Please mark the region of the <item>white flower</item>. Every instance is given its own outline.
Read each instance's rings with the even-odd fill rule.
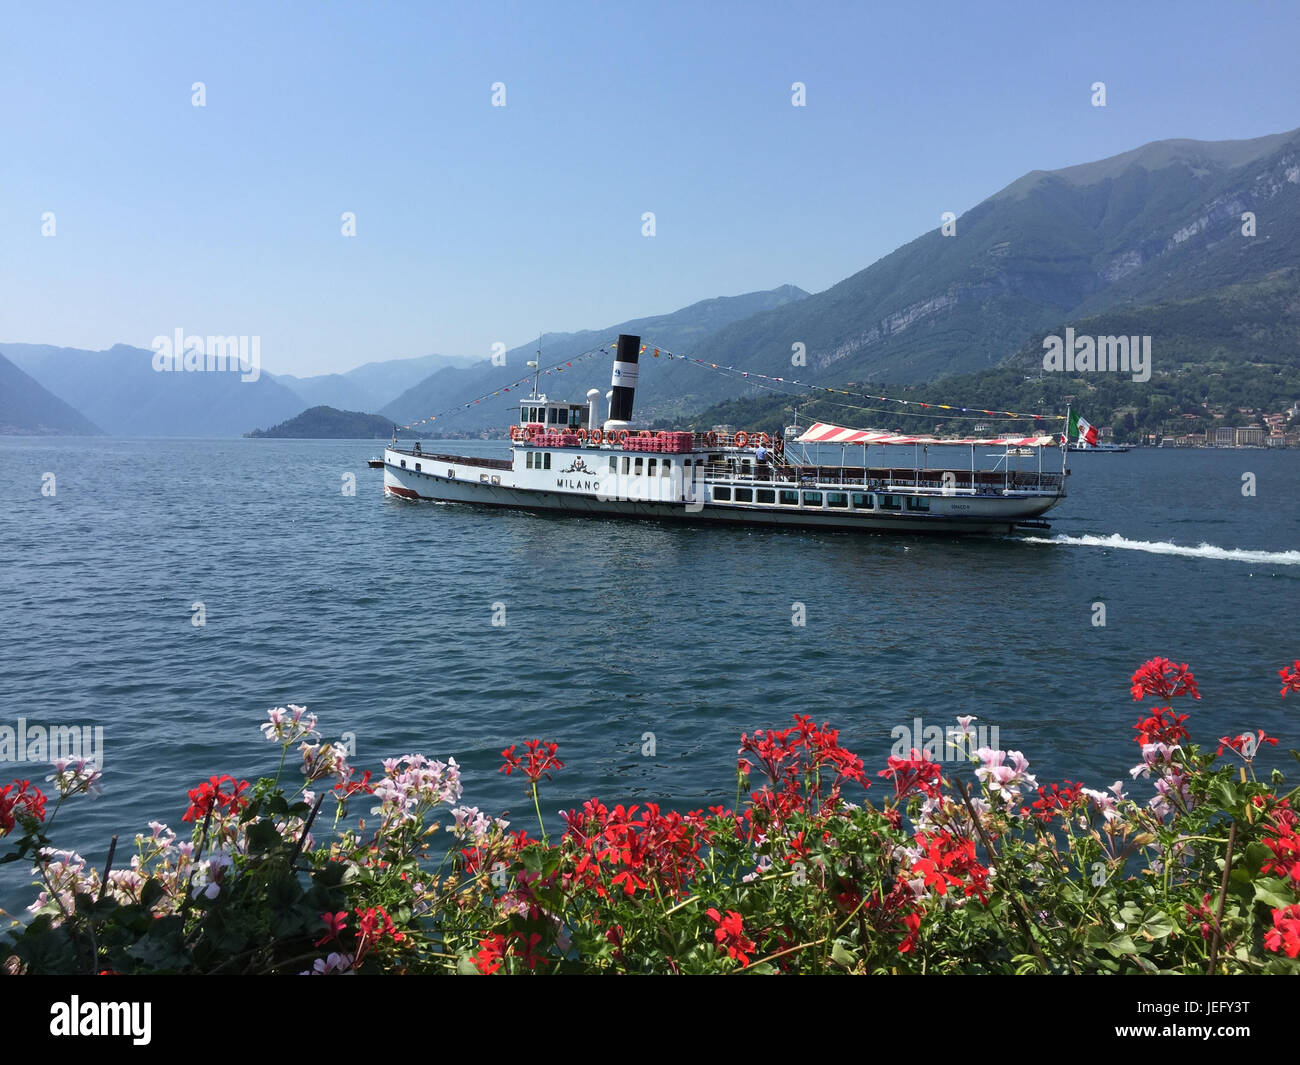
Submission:
[[[55,784],[62,798],[85,792],[93,797],[101,793],[100,781],[103,773],[92,762],[85,759],[60,758],[52,762],[55,772],[45,779]]]
[[[1182,749],[1178,746],[1172,746],[1162,743],[1142,744],[1142,754],[1143,762],[1130,770],[1131,775],[1134,780],[1139,776],[1149,777],[1153,769],[1172,763],[1172,758],[1174,753]]]
[[[285,708],[274,708],[268,712],[268,722],[261,725],[261,729],[268,740],[278,742],[285,746],[289,746],[301,740],[320,737],[316,729],[317,719],[316,715],[307,713],[305,707],[292,704]]]
[[[1037,788],[1036,778],[1027,772],[1028,762],[1021,751],[1000,751],[985,747],[977,749],[976,754],[983,764],[975,770],[977,777],[989,786],[991,792],[1009,801],[1018,800],[1020,795],[1018,785],[1022,784]],[[1013,764],[1006,765],[1008,757]]]
[[[1107,792],[1102,792],[1087,788],[1080,788],[1081,792],[1089,798],[1093,805],[1103,816],[1108,823],[1120,816],[1116,805],[1117,801],[1115,796]]]

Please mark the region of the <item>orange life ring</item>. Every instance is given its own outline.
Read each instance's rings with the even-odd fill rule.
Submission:
[[[741,448],[745,447],[748,443],[749,439],[748,433],[744,431],[740,431],[735,434],[734,441],[734,446]]]
[[[718,434],[714,431],[709,431],[706,435],[706,443],[710,446],[716,446],[718,442]]]
[[[770,442],[770,438],[768,434],[764,432],[759,433],[757,438],[759,445],[766,447]]]
[[[511,425],[509,432],[510,438],[513,441],[518,441],[519,437],[519,427],[515,425]]]
[[[615,437],[617,443],[621,445],[626,443],[626,442],[630,437],[630,432],[626,429],[621,429],[616,432]]]
[[[589,442],[594,445],[602,444],[604,437],[603,431],[599,428],[592,428],[588,437]]]
[[[521,436],[524,442],[532,441],[533,433],[531,426],[524,426],[521,431]]]
[[[577,436],[580,442],[586,442],[588,434],[585,427],[580,427],[577,431]]]

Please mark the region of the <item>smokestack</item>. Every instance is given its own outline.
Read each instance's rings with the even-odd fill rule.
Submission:
[[[600,393],[599,389],[591,388],[586,394],[588,405],[588,426],[593,429],[598,427],[598,416]]]
[[[627,427],[632,416],[635,390],[637,380],[640,343],[640,336],[619,335],[611,381],[612,395],[606,429]]]

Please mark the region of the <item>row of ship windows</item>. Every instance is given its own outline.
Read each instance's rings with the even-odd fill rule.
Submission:
[[[927,511],[931,510],[930,501],[923,497],[888,494],[875,495],[861,492],[834,492],[763,489],[716,486],[712,488],[712,499],[716,502],[754,503],[783,506],[841,509],[907,511]]]
[[[661,459],[625,456],[610,456],[608,467],[610,473],[619,473],[621,459],[621,473],[625,475],[672,476],[673,460],[666,458]],[[547,470],[551,469],[551,452],[526,452],[526,468]],[[696,460],[687,459],[682,461],[683,470],[689,469],[696,464]],[[703,460],[699,460],[698,465],[704,466]]]

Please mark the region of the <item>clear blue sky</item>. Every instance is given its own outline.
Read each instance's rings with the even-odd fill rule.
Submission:
[[[1300,127],[1300,6],[1293,3],[689,4],[290,4],[270,1],[216,4],[5,4],[0,41],[0,339],[99,348],[173,332],[260,335],[267,370],[305,374],[343,370],[365,361],[438,352],[488,357],[492,343],[523,344],[539,332],[595,327],[709,298],[791,283],[818,292],[939,223],[941,211],[962,212],[1027,171],[1086,162],[1164,138],[1240,139]],[[1090,84],[1105,81],[1109,106],[1090,106]],[[807,83],[807,107],[791,107],[792,82]],[[340,235],[342,212],[356,212],[358,236]],[[656,212],[657,236],[641,237],[642,212]],[[191,107],[192,82],[206,83],[206,108]],[[57,236],[41,237],[41,214],[55,211]],[[492,108],[490,86],[504,81],[507,107]]]

